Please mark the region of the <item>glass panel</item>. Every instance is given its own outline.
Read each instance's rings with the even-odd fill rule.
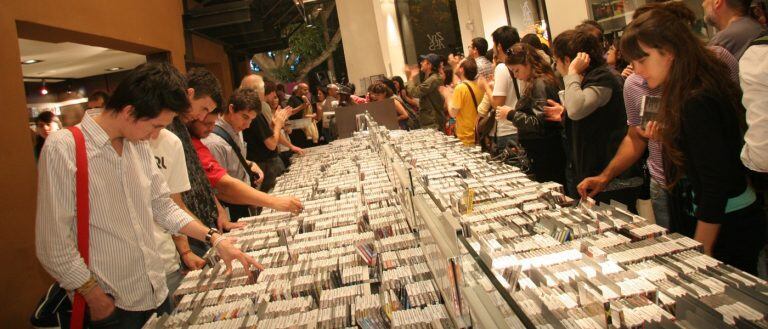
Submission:
[[[634,10],[650,2],[647,0],[588,0],[589,9],[591,14],[591,17],[601,25],[607,34],[620,33],[631,21]],[[711,38],[714,34],[714,30],[705,23],[704,16],[704,11],[699,0],[676,0],[684,3],[695,13],[697,20],[694,24],[694,30],[706,39]]]
[[[463,52],[455,0],[396,0],[396,7],[404,49],[406,64],[417,64],[418,55],[430,53],[447,56],[452,53]]]
[[[546,19],[543,14],[538,0],[507,0],[506,3],[510,25],[518,29],[521,37],[527,34],[535,33],[545,40],[550,41],[546,26]]]

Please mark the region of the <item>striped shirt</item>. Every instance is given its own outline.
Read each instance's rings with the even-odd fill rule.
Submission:
[[[650,96],[661,97],[662,93],[662,88],[651,89],[647,84],[644,78],[637,74],[633,74],[626,78],[624,86],[624,96],[627,118],[627,126],[639,126],[643,123],[640,115],[642,98],[644,96]],[[657,183],[666,184],[664,169],[661,143],[649,139],[648,144],[649,156],[647,160],[649,171],[652,177]],[[708,49],[712,50],[719,59],[729,67],[729,78],[738,83],[738,76],[739,70],[738,63],[734,57],[724,48],[716,46],[709,46]]]
[[[44,268],[68,291],[82,286],[93,275],[102,289],[113,296],[117,307],[129,311],[141,311],[157,308],[166,298],[168,293],[163,262],[160,257],[154,236],[154,222],[174,234],[193,220],[169,198],[169,191],[164,179],[157,168],[148,141],[134,142],[124,140],[122,156],[118,155],[105,131],[92,119],[99,115],[99,111],[89,111],[79,125],[84,135],[88,157],[90,213],[90,265],[86,266],[77,249],[76,242],[75,144],[71,132],[64,130],[57,132],[49,137],[42,151],[39,168],[36,228],[36,243],[37,255]]]

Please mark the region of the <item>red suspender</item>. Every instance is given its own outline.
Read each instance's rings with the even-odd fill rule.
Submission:
[[[77,126],[68,127],[74,138],[75,144],[76,172],[76,202],[77,224],[77,241],[78,249],[87,267],[89,263],[89,188],[87,155],[83,133]],[[86,306],[84,297],[80,293],[75,293],[73,309],[70,326],[74,329],[84,328],[85,305]]]

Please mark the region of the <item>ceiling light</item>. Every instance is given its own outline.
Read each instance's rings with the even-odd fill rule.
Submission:
[[[41,95],[47,95],[48,93],[48,91],[46,87],[46,82],[44,78],[42,81],[42,86],[40,91]]]
[[[20,63],[26,65],[30,64],[33,64],[43,62],[43,60],[33,59],[28,59],[30,60],[25,60]]]
[[[121,70],[124,68],[118,67],[112,67],[105,70],[108,71],[112,72]]]

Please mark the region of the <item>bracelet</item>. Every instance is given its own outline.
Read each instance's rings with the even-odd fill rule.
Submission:
[[[220,238],[217,239],[212,246],[212,249],[216,249],[216,248],[220,243],[226,239],[224,236],[220,235]]]
[[[85,282],[81,287],[77,288],[76,287],[76,292],[84,296],[85,295],[91,291],[98,284],[96,280],[93,276],[91,276],[88,281]]]

